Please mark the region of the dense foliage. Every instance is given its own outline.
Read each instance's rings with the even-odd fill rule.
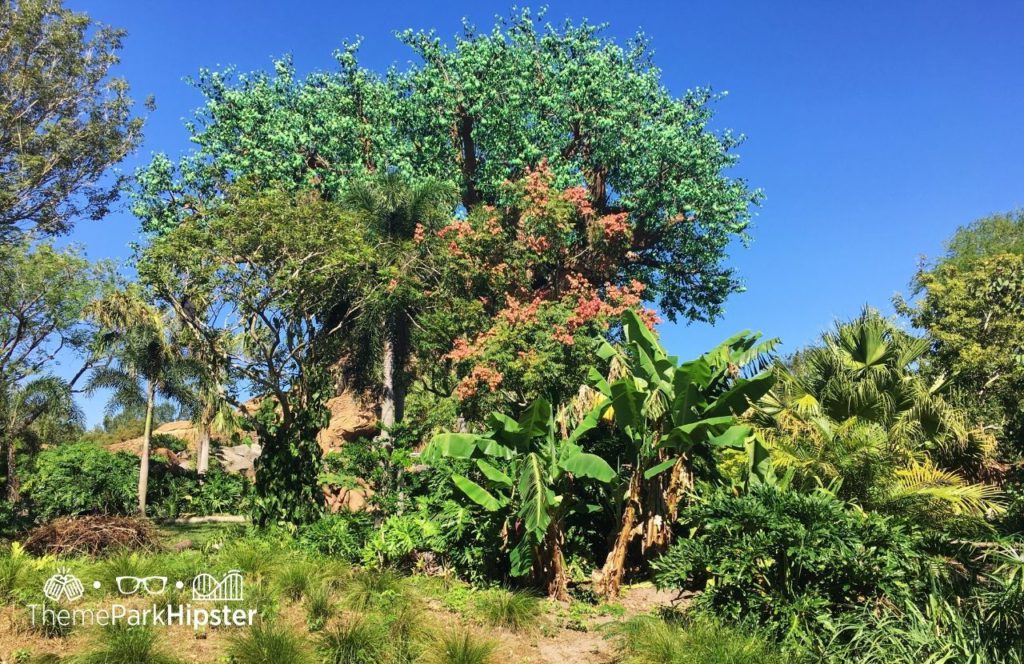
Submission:
[[[122,36],[48,0],[21,0],[0,9],[0,290],[0,451],[7,499],[0,503],[0,535],[17,538],[28,525],[81,515],[137,513],[159,519],[226,513],[250,518],[244,531],[158,562],[189,581],[200,568],[247,571],[247,602],[265,618],[230,644],[231,661],[303,661],[315,652],[327,661],[487,661],[495,646],[461,631],[426,637],[416,626],[427,605],[395,571],[423,573],[416,583],[442,588],[431,601],[498,629],[523,633],[543,613],[538,595],[545,592],[578,627],[582,612],[626,612],[615,600],[626,583],[652,579],[660,589],[694,593],[688,605],[622,622],[610,632],[622,657],[637,661],[1019,661],[1024,643],[1024,358],[1024,213],[999,214],[959,229],[939,259],[921,265],[912,283],[916,301],[895,303],[913,331],[869,308],[786,357],[775,357],[778,340],[743,331],[685,362],[669,352],[656,331],[660,320],[714,321],[740,284],[726,247],[744,241],[759,194],[730,173],[739,139],[711,129],[713,94],[701,88],[676,97],[664,87],[642,36],[620,46],[590,23],[544,26],[527,11],[445,42],[429,31],[400,33],[417,62],[380,76],[358,64],[358,43],[338,51],[338,71],[299,77],[288,58],[253,74],[202,71],[196,83],[205,100],[188,130],[197,149],[174,164],[162,154],[137,173],[131,196],[143,229],[129,279],[45,240],[83,216],[101,216],[113,200],[118,178],[102,175],[139,141],[125,82],[110,77]],[[16,546],[0,558],[0,603],[32,598],[54,559],[31,559]],[[90,661],[164,661],[151,632],[110,629]],[[152,556],[111,552],[102,562],[73,561],[107,579],[154,574]],[[83,435],[77,393],[110,396],[103,431]],[[308,647],[276,613],[299,602],[316,646]],[[55,372],[56,362],[74,357],[78,370]]]
[[[105,172],[135,149],[141,140],[142,119],[132,117],[132,104],[125,79],[110,76],[118,60],[124,31],[96,24],[87,16],[65,8],[59,0],[20,0],[0,3],[0,101],[0,243],[20,234],[65,234],[79,218],[102,219],[118,196],[121,178],[103,178]]]
[[[656,584],[665,587],[703,590],[695,605],[729,619],[753,619],[781,636],[794,632],[818,630],[828,616],[863,605],[872,605],[883,600],[900,605],[920,595],[928,585],[927,560],[918,547],[917,539],[882,516],[853,510],[828,494],[804,494],[772,487],[760,487],[739,497],[726,490],[713,491],[681,512],[678,525],[695,529],[695,534],[674,544],[654,565]]]

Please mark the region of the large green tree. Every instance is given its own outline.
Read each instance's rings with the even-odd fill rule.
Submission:
[[[289,60],[280,61],[273,72],[235,76],[230,72],[202,72],[196,83],[208,101],[189,127],[198,150],[176,164],[160,155],[141,173],[134,207],[148,231],[163,232],[191,216],[207,214],[226,184],[243,176],[262,186],[317,190],[327,199],[338,198],[351,179],[369,172],[399,172],[415,178],[432,178],[457,185],[464,208],[503,204],[507,180],[517,180],[544,163],[553,171],[556,188],[580,187],[597,215],[626,214],[632,242],[612,281],[619,287],[637,278],[669,318],[715,319],[725,298],[740,286],[732,269],[723,264],[727,245],[746,236],[750,207],[760,196],[726,171],[735,163],[736,135],[709,130],[715,94],[700,88],[675,97],[664,87],[645,40],[639,36],[623,47],[604,36],[600,27],[585,23],[543,27],[526,12],[483,32],[469,28],[449,45],[429,33],[405,32],[401,38],[418,57],[420,64],[381,76],[358,66],[356,44],[338,52],[339,71],[298,78]]]
[[[81,368],[66,379],[54,377],[50,372],[59,354],[71,359],[77,354],[85,356],[92,337],[90,328],[82,322],[83,311],[100,292],[110,273],[106,265],[92,265],[74,250],[59,251],[48,244],[30,245],[20,242],[0,245],[0,392],[0,443],[6,452],[7,484],[6,493],[9,500],[16,501],[19,496],[17,468],[17,447],[36,420],[54,412],[74,412],[67,405],[71,391],[86,372],[90,364],[87,358]]]
[[[898,308],[918,327],[927,331],[932,341],[926,368],[933,373],[953,376],[980,414],[1001,431],[1002,439],[1019,452],[1024,449],[1024,290],[1024,211],[986,217],[959,229],[949,241],[944,255],[930,264],[923,265],[914,278],[913,285],[916,301],[909,303],[897,300]]]
[[[141,255],[138,268],[141,279],[152,287],[158,299],[170,305],[189,334],[193,352],[200,348],[202,361],[221,367],[226,381],[223,397],[240,409],[263,450],[256,464],[256,517],[262,523],[278,521],[305,522],[318,516],[324,499],[317,482],[322,454],[316,436],[326,426],[329,414],[324,405],[330,395],[329,370],[336,364],[340,343],[361,306],[359,281],[368,271],[371,253],[366,247],[358,221],[335,205],[311,194],[239,189],[214,214],[192,219],[155,240]]]
[[[0,3],[0,240],[27,230],[49,235],[66,232],[77,217],[101,218],[118,195],[120,177],[103,177],[110,167],[132,152],[141,140],[142,119],[132,116],[132,101],[128,95],[128,85],[123,79],[111,76],[125,32],[93,22],[88,16],[64,8],[59,0],[10,0]]]

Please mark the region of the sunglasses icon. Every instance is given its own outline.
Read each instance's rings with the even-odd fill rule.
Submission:
[[[163,593],[166,587],[167,577],[161,576],[152,576],[143,578],[131,576],[118,576],[115,580],[119,592],[124,595],[132,595],[137,593],[141,588],[145,590],[147,594],[154,595]]]

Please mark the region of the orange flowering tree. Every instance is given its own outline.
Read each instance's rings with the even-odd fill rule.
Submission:
[[[418,339],[420,369],[441,393],[455,393],[467,414],[478,414],[508,402],[525,403],[539,396],[564,397],[577,390],[600,342],[625,309],[640,309],[649,323],[657,322],[655,311],[643,308],[645,283],[623,277],[623,266],[631,260],[633,237],[627,213],[597,214],[584,187],[557,189],[550,169],[544,163],[505,187],[506,207],[483,205],[437,229],[416,228],[415,241],[435,266],[433,287],[424,287],[425,306]]]

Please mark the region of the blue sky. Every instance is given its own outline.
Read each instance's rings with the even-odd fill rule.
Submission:
[[[766,200],[756,212],[752,246],[735,248],[729,257],[748,287],[728,301],[726,316],[715,325],[665,326],[663,337],[672,352],[693,357],[736,330],[753,328],[781,338],[787,351],[812,341],[836,319],[852,316],[866,303],[891,312],[890,297],[905,289],[921,255],[935,256],[956,227],[984,215],[1024,207],[1024,2],[889,1],[885,2],[604,2],[549,2],[547,19],[558,23],[567,17],[609,23],[609,33],[622,41],[641,29],[651,38],[666,87],[676,93],[699,85],[730,93],[717,106],[716,126],[747,134],[735,173],[766,192]],[[158,109],[148,117],[144,147],[122,167],[129,172],[159,150],[176,156],[190,147],[183,123],[202,100],[182,79],[202,69],[233,65],[243,71],[268,68],[274,58],[291,52],[300,71],[333,68],[332,52],[344,39],[362,35],[361,62],[375,70],[406,63],[412,55],[392,35],[401,28],[434,28],[444,37],[460,31],[462,17],[488,28],[496,14],[506,15],[512,5],[492,2],[321,2],[67,0],[69,7],[128,30],[120,68],[138,100],[154,94]],[[125,259],[137,234],[137,222],[124,210],[100,222],[80,221],[70,240],[84,245],[90,258]],[[94,398],[85,405],[90,425],[101,418],[102,402]]]

